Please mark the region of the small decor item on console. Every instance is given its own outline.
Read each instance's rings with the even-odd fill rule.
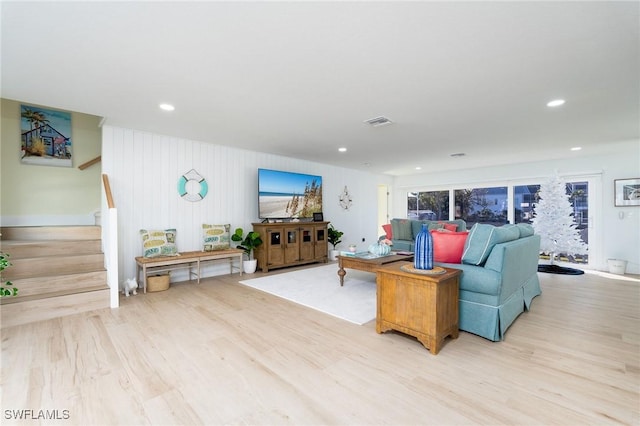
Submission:
[[[431,233],[429,232],[427,224],[422,224],[422,228],[416,237],[415,242],[414,267],[421,270],[429,270],[433,269],[433,239]]]
[[[121,285],[121,290],[123,294],[127,297],[129,297],[131,292],[133,295],[137,295],[137,291],[138,285],[136,278],[129,278],[131,279],[126,279]]]

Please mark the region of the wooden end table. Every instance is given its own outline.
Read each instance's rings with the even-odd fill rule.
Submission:
[[[379,267],[385,264],[402,261],[409,261],[413,260],[413,255],[406,255],[392,254],[390,255],[374,258],[365,258],[361,255],[351,256],[345,256],[339,255],[338,258],[339,266],[338,273],[340,280],[340,285],[343,286],[344,282],[344,277],[346,274],[345,268],[355,269],[367,272],[376,272]]]
[[[378,334],[390,330],[396,330],[415,337],[434,355],[438,353],[446,337],[450,336],[455,340],[459,334],[458,324],[459,320],[459,277],[462,271],[446,267],[446,273],[439,275],[425,275],[402,271],[401,266],[405,264],[413,266],[412,262],[397,262],[392,264],[379,267],[377,271],[377,307],[376,330]]]

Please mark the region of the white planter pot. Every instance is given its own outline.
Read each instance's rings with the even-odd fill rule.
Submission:
[[[250,274],[255,273],[255,272],[257,268],[257,259],[252,259],[254,260],[247,260],[243,261],[243,269],[244,273],[246,273]]]
[[[334,261],[338,260],[337,259],[338,253],[339,255],[339,250],[331,249],[333,250],[330,250],[329,260]]]

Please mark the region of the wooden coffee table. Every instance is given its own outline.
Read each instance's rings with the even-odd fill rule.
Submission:
[[[367,272],[373,272],[375,273],[378,268],[385,264],[401,261],[413,261],[413,255],[401,255],[393,253],[389,255],[375,258],[367,258],[362,255],[350,256],[338,256],[339,266],[338,273],[340,280],[340,285],[343,286],[344,282],[344,277],[346,274],[345,268],[355,269]]]

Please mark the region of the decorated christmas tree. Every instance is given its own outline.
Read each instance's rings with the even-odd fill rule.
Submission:
[[[587,254],[587,246],[581,238],[573,213],[573,209],[566,191],[566,185],[556,173],[546,184],[540,184],[539,200],[534,207],[534,216],[532,223],[535,233],[541,236],[541,252],[549,254],[552,265],[555,254],[564,253],[568,255]]]

